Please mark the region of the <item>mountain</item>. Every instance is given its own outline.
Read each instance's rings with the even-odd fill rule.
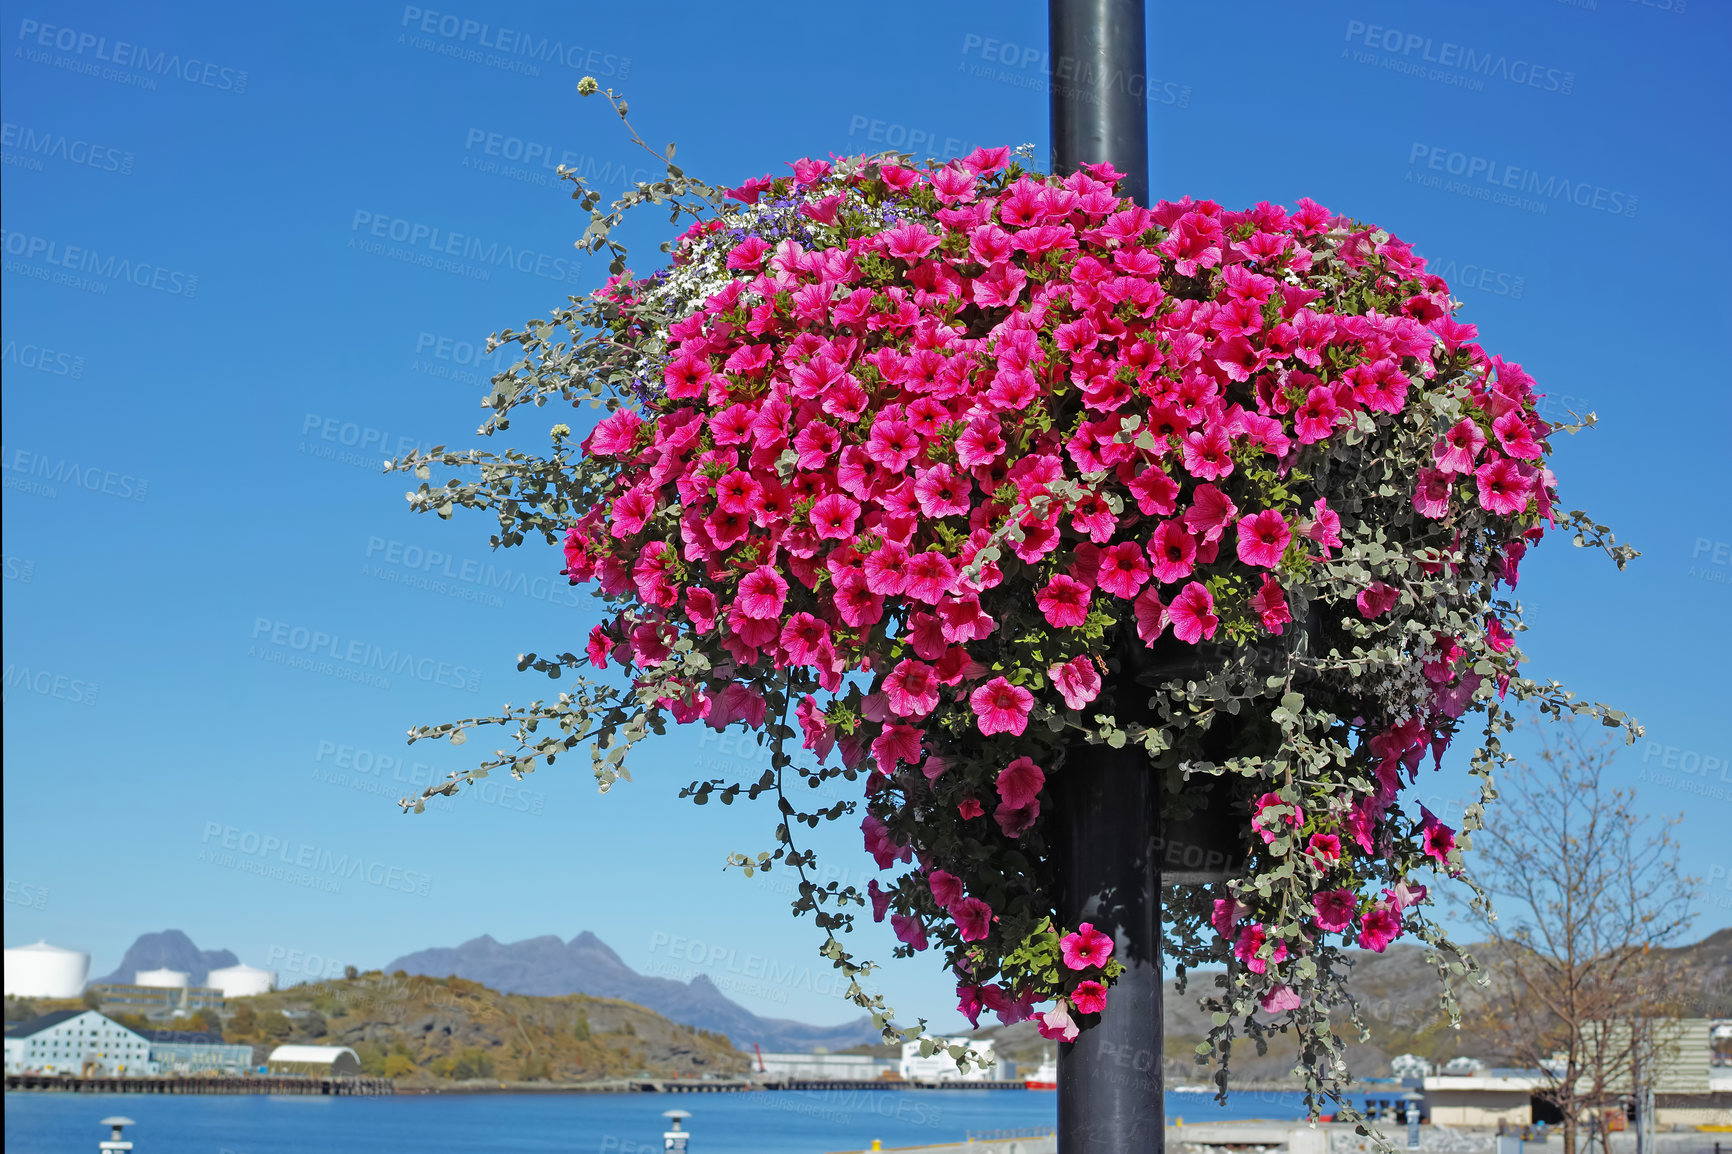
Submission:
[[[144,933],[129,947],[116,971],[104,977],[94,979],[92,984],[132,984],[138,971],[164,968],[189,973],[193,985],[202,985],[211,970],[237,965],[239,960],[230,950],[199,950],[185,934],[178,930],[167,930],[159,933]]]
[[[637,973],[593,933],[585,931],[566,943],[551,934],[505,945],[485,934],[455,947],[429,949],[403,956],[385,967],[386,972],[402,971],[436,977],[455,975],[507,993],[552,996],[578,994],[620,999],[646,1007],[671,1020],[725,1035],[744,1050],[755,1044],[772,1051],[810,1051],[819,1046],[833,1051],[878,1041],[880,1035],[867,1016],[839,1026],[817,1026],[790,1020],[759,1017],[730,999],[703,973],[686,982]],[[767,976],[755,985],[771,985],[775,978]]]

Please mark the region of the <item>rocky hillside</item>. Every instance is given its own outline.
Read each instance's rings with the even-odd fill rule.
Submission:
[[[642,1007],[618,1000],[580,995],[545,997],[505,994],[468,980],[371,971],[350,979],[317,983],[236,1001],[223,1026],[226,1040],[266,1045],[293,1040],[354,1047],[368,1073],[389,1075],[406,1084],[435,1087],[469,1080],[575,1082],[625,1077],[673,1078],[743,1073],[747,1061],[723,1036],[675,1023]]]

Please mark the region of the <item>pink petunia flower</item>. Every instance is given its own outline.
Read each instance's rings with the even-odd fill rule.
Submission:
[[[1403,929],[1399,913],[1379,901],[1361,917],[1358,944],[1362,947],[1378,953],[1384,952],[1389,944],[1401,936]]]
[[[1036,592],[1035,601],[1049,623],[1055,627],[1073,627],[1083,625],[1087,618],[1091,591],[1087,586],[1071,577],[1060,574],[1054,576],[1046,585]]]
[[[1104,933],[1095,929],[1091,922],[1080,923],[1077,930],[1064,936],[1060,941],[1061,952],[1065,965],[1072,970],[1082,970],[1092,967],[1104,966],[1113,953],[1114,945],[1112,938]]]
[[[931,666],[912,658],[902,660],[882,684],[890,708],[897,716],[919,718],[924,717],[937,707],[939,699],[937,678]]]
[[[875,922],[882,922],[893,896],[893,891],[884,890],[879,885],[878,881],[874,878],[869,881],[867,889],[873,912],[873,918]]]
[[[1432,858],[1440,865],[1447,866],[1448,855],[1455,847],[1455,836],[1452,828],[1442,823],[1422,804],[1421,809],[1422,819],[1420,830],[1423,848],[1426,855]]]
[[[1107,1000],[1107,988],[1101,983],[1092,979],[1082,981],[1072,992],[1071,997],[1076,1009],[1082,1013],[1099,1013],[1103,1011]]]
[[[1068,662],[1050,667],[1048,673],[1054,687],[1058,689],[1069,709],[1081,709],[1098,696],[1102,686],[1102,678],[1099,670],[1091,658],[1086,655],[1079,655]]]
[[[832,539],[847,540],[854,536],[856,523],[861,510],[860,504],[842,493],[832,493],[818,500],[809,514],[809,522],[820,540]]]
[[[1417,904],[1426,898],[1428,891],[1426,886],[1400,881],[1391,889],[1384,893],[1397,910],[1404,910]]]
[[[1213,613],[1214,599],[1206,587],[1196,582],[1189,582],[1168,607],[1167,612],[1177,638],[1193,645],[1207,639],[1213,639],[1220,619]]]
[[[901,914],[892,914],[890,920],[897,939],[919,951],[926,950],[928,943],[925,928],[918,917]]]
[[[1299,1008],[1302,1002],[1298,994],[1290,987],[1285,984],[1278,984],[1265,994],[1260,1001],[1261,1007],[1266,1013],[1275,1014],[1283,1013]]]
[[[970,696],[970,703],[976,714],[979,731],[984,735],[1005,732],[1020,736],[1025,730],[1029,712],[1033,703],[1032,693],[1007,681],[1004,677],[998,676],[975,690]]]
[[[1249,907],[1233,898],[1214,899],[1210,923],[1223,938],[1231,937],[1234,929],[1245,914],[1249,912]]]
[[[1100,563],[1096,576],[1096,586],[1108,594],[1127,600],[1133,599],[1149,579],[1150,569],[1142,548],[1132,541],[1124,541],[1101,549]]]
[[[779,616],[783,609],[788,589],[787,581],[771,566],[761,565],[745,575],[740,581],[736,603],[746,617],[757,620],[770,620]]]
[[[1327,932],[1339,932],[1346,929],[1352,922],[1357,909],[1357,897],[1352,890],[1343,888],[1315,894],[1312,899],[1315,911],[1314,920],[1318,927]]]
[[[1293,620],[1283,589],[1272,574],[1265,574],[1260,589],[1250,600],[1250,607],[1258,613],[1263,627],[1277,636],[1283,632],[1285,624]]]
[[[1329,507],[1323,498],[1318,498],[1313,505],[1313,514],[1304,531],[1307,537],[1325,549],[1340,548],[1343,543],[1340,536],[1341,522],[1339,515]]]
[[[984,808],[977,798],[966,798],[957,806],[959,815],[965,820],[970,820],[982,816]]]
[[[1279,512],[1267,509],[1255,514],[1241,518],[1237,525],[1238,534],[1237,551],[1239,559],[1245,564],[1271,569],[1276,568],[1292,538],[1291,530]]]
[[[1185,512],[1183,519],[1187,528],[1206,542],[1218,540],[1237,513],[1237,508],[1228,496],[1213,484],[1199,485],[1192,497],[1192,507]]]
[[[1475,472],[1474,462],[1487,443],[1485,435],[1471,418],[1463,418],[1446,433],[1433,449],[1433,458],[1439,471],[1448,474],[1462,474]]]
[[[1133,606],[1138,636],[1146,646],[1152,646],[1164,631],[1168,621],[1167,607],[1160,600],[1152,586],[1143,590],[1134,601]]]
[[[962,899],[964,895],[963,883],[959,878],[943,870],[933,870],[928,878],[929,887],[935,902],[942,908],[948,909]]]
[[[1005,837],[1013,839],[1019,838],[1031,828],[1039,817],[1040,807],[1038,801],[1030,801],[1026,805],[1016,806],[1002,802],[993,810],[993,817]]]
[[[1009,805],[1016,807],[1026,806],[1036,799],[1045,782],[1044,772],[1027,756],[1016,759],[998,773],[996,780],[996,787],[1002,799]]]
[[[1155,580],[1164,584],[1176,583],[1193,573],[1196,554],[1196,541],[1178,520],[1167,520],[1157,526],[1148,544],[1148,554],[1153,564],[1152,571]]]
[[[1475,473],[1480,504],[1486,511],[1503,515],[1512,515],[1525,511],[1535,491],[1536,471],[1509,458],[1500,458],[1482,465]]]
[[[1267,792],[1256,799],[1251,820],[1252,826],[1267,844],[1272,844],[1280,832],[1272,827],[1282,823],[1296,829],[1304,823],[1303,810],[1274,792]],[[1270,812],[1278,807],[1291,811],[1278,816]]]
[[[1340,861],[1342,849],[1339,837],[1335,834],[1323,833],[1313,833],[1307,842],[1306,853],[1323,861],[1331,863]]]
[[[1043,1039],[1064,1042],[1072,1042],[1080,1035],[1080,1029],[1068,1012],[1065,1001],[1061,998],[1056,1007],[1037,1016],[1037,1031]]]
[[[1412,502],[1414,509],[1425,517],[1435,520],[1444,518],[1448,513],[1452,482],[1451,475],[1442,471],[1422,468],[1419,472],[1418,483]]]
[[[969,897],[961,900],[949,909],[950,914],[958,927],[963,941],[979,941],[988,936],[993,918],[993,910],[984,902],[977,898]]]
[[[1375,618],[1391,610],[1400,601],[1400,590],[1380,581],[1375,581],[1356,596],[1356,603],[1362,615],[1368,619]]]

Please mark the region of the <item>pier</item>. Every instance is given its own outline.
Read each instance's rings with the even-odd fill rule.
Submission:
[[[87,1077],[25,1073],[6,1073],[5,1092],[21,1091],[105,1094],[119,1093],[136,1094],[231,1095],[382,1096],[396,1093],[393,1081],[380,1077],[324,1077],[260,1074],[201,1076],[157,1076],[99,1075]]]

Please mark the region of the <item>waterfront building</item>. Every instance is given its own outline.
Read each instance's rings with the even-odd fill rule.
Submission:
[[[149,1055],[159,1074],[203,1075],[218,1074],[244,1074],[251,1071],[253,1064],[253,1047],[246,1044],[225,1044],[220,1034],[212,1032],[146,1029],[137,1032],[149,1042]]]
[[[37,1072],[80,1076],[87,1075],[155,1074],[150,1057],[150,1042],[139,1034],[93,1010],[61,1010],[5,1029],[5,1069],[7,1073]]]
[[[866,1055],[819,1053],[762,1053],[757,1055],[758,1071],[764,1078],[775,1081],[802,1080],[843,1081],[853,1082],[878,1080],[897,1069],[891,1061]]]
[[[971,1047],[982,1055],[989,1064],[985,1070],[973,1065],[966,1073],[959,1070],[956,1060],[951,1057],[946,1049],[941,1048],[929,1057],[921,1057],[921,1041],[903,1043],[899,1071],[902,1078],[909,1081],[930,1082],[974,1082],[995,1080],[998,1073],[993,1042],[962,1037],[948,1039],[934,1039],[941,1047],[958,1044]]]
[[[322,1077],[339,1076],[359,1076],[361,1072],[359,1058],[355,1050],[345,1047],[293,1044],[276,1046],[267,1059],[268,1072],[298,1074]]]
[[[87,953],[55,947],[42,940],[33,945],[4,949],[4,993],[6,997],[67,999],[79,997],[88,978],[89,957]]]

